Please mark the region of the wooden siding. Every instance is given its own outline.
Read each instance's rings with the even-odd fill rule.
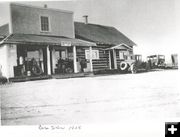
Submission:
[[[109,55],[108,51],[106,51],[102,50],[109,47],[108,45],[98,44],[97,47],[93,47],[93,50],[98,50],[99,52],[99,59],[94,59],[92,60],[93,64],[93,71],[95,71],[109,69]],[[85,59],[85,50],[89,50],[89,48],[85,47],[77,47],[77,58]]]
[[[45,8],[39,8],[35,7],[27,6],[16,4],[11,4],[11,11],[12,25],[13,33],[31,34],[46,35],[67,36],[66,37],[74,38],[75,37],[74,32],[73,13],[74,12],[68,12],[64,11],[56,10]],[[40,21],[40,16],[45,16],[49,17],[50,21],[50,31],[48,32],[42,32],[40,26],[41,28]]]
[[[93,47],[93,50],[99,50],[99,59],[93,60],[93,71],[95,71],[109,69],[109,55],[108,51],[103,50],[110,47],[108,46],[110,45],[101,44],[97,44],[97,47]]]
[[[77,55],[76,53],[77,57],[77,58],[84,59],[85,59],[85,50],[88,50],[88,48],[84,47],[77,47]]]
[[[109,53],[108,49],[107,51],[103,50],[110,47],[109,45],[101,44],[97,44],[97,47],[93,47],[93,50],[98,50],[99,52],[99,59],[95,59],[91,60],[93,61],[93,71],[97,71],[102,70],[109,69]],[[89,50],[89,48],[85,47],[77,47],[77,58],[85,59],[85,50]],[[117,63],[117,67],[119,67],[120,63],[123,60],[120,60],[119,55],[119,51],[121,50],[116,50],[116,57]],[[130,51],[129,54],[132,54]]]

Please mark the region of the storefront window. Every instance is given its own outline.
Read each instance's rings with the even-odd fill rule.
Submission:
[[[18,65],[14,66],[14,75],[17,76],[37,76],[41,75],[46,74],[47,70],[47,60],[44,53],[46,52],[46,50],[42,48],[38,48],[35,46],[27,46],[29,47],[22,45],[17,45],[17,64]]]

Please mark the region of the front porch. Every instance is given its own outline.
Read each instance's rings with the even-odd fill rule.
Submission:
[[[109,57],[109,69],[111,70],[115,70],[119,69],[120,65],[121,62],[123,61],[132,59],[131,57],[133,54],[133,48],[123,43],[121,43],[121,44],[113,46],[109,48],[106,48],[105,51],[107,51],[109,56],[108,59]]]
[[[23,34],[14,34],[5,41],[6,46],[10,45],[14,49],[14,64],[9,63],[11,67],[11,74],[8,78],[11,80],[17,79],[21,79],[20,81],[26,80],[41,79],[45,79],[53,77],[61,78],[66,77],[72,77],[84,75],[83,73],[89,72],[93,72],[92,59],[92,47],[97,45],[94,43],[88,42],[81,40],[69,38],[62,37],[46,36],[33,35]],[[85,59],[85,50],[89,50],[89,59]],[[10,53],[13,51],[9,51]]]

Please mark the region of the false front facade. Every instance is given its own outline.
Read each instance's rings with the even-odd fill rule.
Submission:
[[[82,67],[85,66],[82,62],[84,57],[80,57],[83,56],[78,52],[85,52],[86,49],[92,52],[92,47],[97,45],[94,43],[83,40],[77,39],[75,37],[74,31],[73,12],[69,11],[60,10],[47,8],[47,6],[43,7],[44,8],[38,7],[29,6],[13,3],[11,3],[10,6],[9,17],[9,21],[4,25],[0,27],[0,63],[2,75],[8,78],[23,76],[24,77],[29,76],[48,75],[66,73],[77,73],[82,71],[93,71],[92,62],[92,57],[90,56],[86,65],[86,67]]]

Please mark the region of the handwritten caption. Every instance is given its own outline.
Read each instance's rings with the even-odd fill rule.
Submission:
[[[67,126],[59,125],[40,125],[39,124],[38,129],[42,131],[43,130],[60,130],[73,131],[81,130],[82,128],[82,126],[80,125],[71,125],[69,126],[65,125]]]

